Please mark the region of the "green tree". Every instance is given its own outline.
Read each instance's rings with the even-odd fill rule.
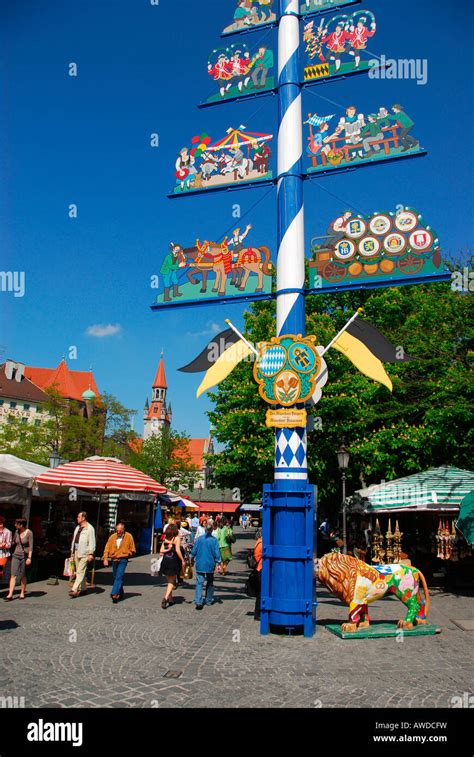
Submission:
[[[115,396],[107,392],[103,392],[101,396],[101,400],[105,415],[105,422],[103,425],[103,438],[100,455],[109,456],[113,456],[118,457],[127,463],[132,453],[128,442],[135,439],[137,435],[131,429],[132,418],[136,414],[136,410],[127,408],[117,400]]]
[[[147,474],[165,486],[172,489],[192,485],[199,475],[199,470],[192,462],[189,446],[190,439],[186,434],[177,432],[165,427],[160,433],[151,437],[144,441],[139,452],[132,452],[130,459],[130,464]]]
[[[348,492],[383,479],[388,480],[442,464],[450,464],[468,468],[471,464],[473,407],[472,357],[473,353],[473,299],[470,295],[453,292],[448,283],[359,291],[306,297],[307,333],[317,335],[319,344],[327,344],[360,305],[364,307],[363,317],[372,322],[394,343],[416,359],[410,362],[385,365],[393,383],[393,393],[363,375],[341,353],[331,349],[326,356],[330,376],[321,400],[311,413],[320,419],[316,424],[316,430],[308,435],[308,460],[310,481],[318,485],[320,500],[326,508],[337,505],[340,498],[340,481],[336,453],[343,437],[351,454]],[[210,460],[216,480],[220,485],[239,486],[247,496],[259,496],[263,483],[273,480],[274,431],[265,427],[266,404],[258,396],[250,364],[239,365],[211,396],[215,408],[209,414],[215,438],[224,448]],[[246,315],[246,335],[254,342],[271,337],[275,332],[275,303],[255,303]]]
[[[137,436],[129,430],[130,418],[134,411],[126,408],[111,394],[104,393],[95,404],[94,412],[90,418],[85,418],[80,403],[65,399],[52,387],[46,390],[49,399],[43,405],[39,426],[29,423],[25,424],[19,419],[10,416],[8,422],[0,427],[0,451],[49,466],[50,455],[56,451],[61,458],[71,461],[80,460],[95,454],[118,457],[126,461],[131,452],[127,441]]]

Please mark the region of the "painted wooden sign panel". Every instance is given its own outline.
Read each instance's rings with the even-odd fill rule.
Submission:
[[[348,210],[330,224],[325,240],[313,239],[311,249],[311,259],[309,264],[311,289],[322,289],[333,288],[335,284],[352,285],[355,289],[371,281],[381,281],[392,285],[403,284],[408,278],[425,277],[443,272],[438,238],[434,230],[424,222],[417,210],[408,207],[395,213],[377,212],[369,216],[355,215]]]
[[[309,129],[306,152],[309,160],[307,174],[320,173],[354,167],[359,165],[406,157],[425,152],[416,136],[415,123],[411,115],[406,112],[402,104],[396,103],[389,108],[381,106],[371,112],[365,113],[355,104],[349,105],[342,116],[330,115],[309,114],[306,123]]]
[[[224,28],[223,35],[232,34],[247,31],[270,24],[274,24],[277,20],[275,10],[277,4],[277,0],[237,0],[232,22]]]
[[[186,303],[226,297],[230,298],[244,294],[269,294],[271,290],[273,266],[269,247],[253,241],[252,227],[249,223],[245,228],[235,228],[231,234],[220,241],[212,241],[212,237],[202,237],[196,240],[194,246],[184,247],[176,242],[171,242],[167,253],[163,255],[159,272],[159,292],[155,304]]]
[[[193,136],[190,146],[181,147],[175,162],[175,186],[173,190],[174,194],[228,187],[236,184],[253,183],[271,180],[270,160],[272,153],[270,145],[273,135],[247,131],[245,125],[238,128],[229,128],[223,138],[213,141],[207,133]]]
[[[205,104],[211,104],[228,99],[233,99],[273,90],[275,86],[275,57],[272,49],[263,44],[255,48],[242,43],[217,48],[212,51],[208,59],[207,71],[214,84],[215,89],[206,99]]]
[[[361,1],[359,0],[304,0],[300,6],[300,13],[301,15],[326,11],[343,6],[352,5]]]
[[[307,21],[303,29],[303,40],[305,48],[304,82],[316,81],[333,77],[346,75],[369,70],[369,62],[375,57],[367,49],[376,33],[376,22],[374,14],[370,11],[360,10],[350,15],[340,14],[332,17],[322,16],[318,25],[317,20]]]

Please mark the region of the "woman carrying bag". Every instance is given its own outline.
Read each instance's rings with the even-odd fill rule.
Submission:
[[[217,538],[219,546],[222,564],[221,569],[222,576],[226,576],[229,563],[232,559],[232,551],[231,546],[236,540],[228,519],[224,519],[223,524],[218,530],[217,534]]]
[[[161,605],[164,610],[169,606],[174,604],[172,593],[182,568],[184,568],[184,560],[181,549],[181,545],[178,528],[175,524],[171,524],[167,528],[164,534],[164,540],[159,551],[162,558],[159,574],[166,576],[167,582],[167,587]]]
[[[13,552],[11,562],[11,574],[8,594],[5,598],[6,601],[12,601],[17,577],[20,577],[21,586],[19,599],[24,599],[27,585],[26,576],[26,568],[30,566],[32,557],[33,547],[33,536],[32,531],[26,528],[27,522],[25,518],[20,518],[15,521],[16,531],[12,542]]]
[[[10,530],[5,527],[5,518],[0,515],[0,580],[3,578],[6,566],[10,557],[10,551],[12,540],[12,534]]]

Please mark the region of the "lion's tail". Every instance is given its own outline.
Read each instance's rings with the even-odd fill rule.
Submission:
[[[426,580],[422,572],[418,570],[419,578],[421,581],[422,586],[425,597],[425,609],[424,607],[425,616],[427,617],[429,612],[430,606],[430,596],[429,591]]]

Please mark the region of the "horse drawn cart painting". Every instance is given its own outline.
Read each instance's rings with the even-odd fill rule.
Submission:
[[[160,292],[156,299],[156,304],[182,303],[187,301],[206,300],[247,295],[257,298],[259,294],[267,294],[271,292],[273,265],[269,248],[263,245],[255,246],[247,241],[252,227],[249,223],[244,229],[235,228],[229,237],[225,237],[219,242],[212,241],[208,238],[196,239],[194,246],[184,247],[174,241],[170,243],[168,252],[163,258],[160,269],[159,284]]]
[[[310,276],[310,289],[333,289],[338,285],[361,287],[369,282],[389,282],[393,285],[408,283],[411,279],[443,272],[439,241],[433,229],[425,224],[420,214],[415,209],[406,207],[395,214],[378,212],[369,216],[353,215],[351,211],[347,211],[333,221],[322,244],[318,238],[314,238],[311,245]]]

